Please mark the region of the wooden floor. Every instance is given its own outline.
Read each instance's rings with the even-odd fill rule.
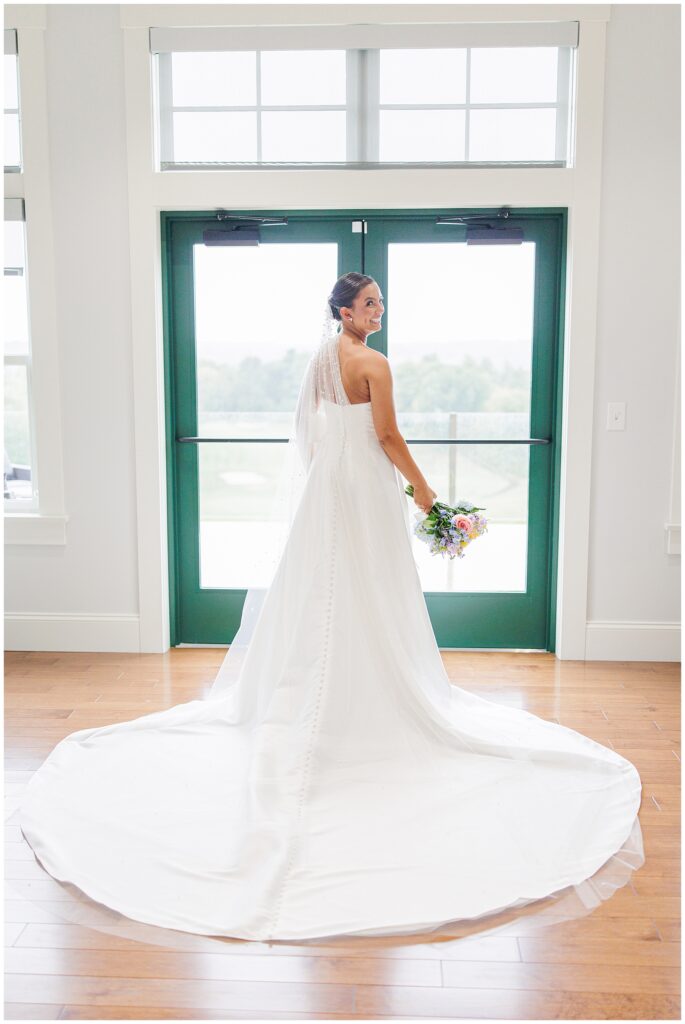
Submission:
[[[644,782],[640,816],[646,861],[628,884],[586,916],[540,928],[534,917],[516,916],[503,935],[485,923],[479,931],[452,926],[421,936],[340,939],[318,943],[256,943],[175,933],[166,943],[134,941],[125,925],[104,930],[93,926],[87,901],[69,905],[69,892],[43,872],[15,824],[22,788],[59,739],[78,729],[129,719],[204,695],[225,653],[223,649],[175,649],[164,655],[91,654],[12,652],[5,654],[6,794],[6,1018],[11,1019],[387,1019],[406,1018],[565,1019],[680,1019],[680,664],[671,663],[561,662],[549,654],[442,652],[452,682],[494,700],[509,703],[582,732],[634,761]]]

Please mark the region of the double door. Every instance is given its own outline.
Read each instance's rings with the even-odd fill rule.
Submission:
[[[367,340],[391,360],[398,426],[438,498],[451,504],[463,497],[484,508],[489,530],[468,548],[464,559],[434,556],[414,537],[414,553],[438,645],[444,647],[554,650],[557,535],[565,211],[527,211],[502,217],[495,211],[241,211],[163,213],[169,565],[172,643],[230,643],[236,632],[247,587],[261,585],[253,551],[277,534],[264,516],[284,453],[302,372],[319,339],[326,298],[338,276],[353,269],[376,279],[387,305],[382,329]]]

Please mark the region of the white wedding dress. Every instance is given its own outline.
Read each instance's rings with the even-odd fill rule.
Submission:
[[[449,682],[431,626],[412,549],[409,503],[400,475],[376,437],[370,403],[351,405],[338,381],[338,401],[322,399],[323,426],[277,571],[265,596],[236,680],[219,680],[208,696],[121,723],[76,731],[60,741],[28,784],[19,812],[21,830],[50,876],[77,885],[88,896],[139,922],[203,934],[259,940],[416,932],[537,900],[590,878],[637,829],[642,783],[635,766],[618,753],[569,728],[472,694]]]

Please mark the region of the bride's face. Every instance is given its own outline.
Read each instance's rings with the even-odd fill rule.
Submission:
[[[348,332],[364,338],[368,335],[381,329],[382,323],[382,317],[385,309],[383,297],[377,284],[373,282],[360,289],[351,306],[341,308],[341,312],[343,327]]]

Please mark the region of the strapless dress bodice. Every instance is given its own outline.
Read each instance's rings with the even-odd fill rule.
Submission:
[[[358,441],[375,446],[380,444],[374,427],[371,402],[359,403],[338,404],[324,400],[325,421],[324,432],[334,437],[344,437],[351,442]]]

